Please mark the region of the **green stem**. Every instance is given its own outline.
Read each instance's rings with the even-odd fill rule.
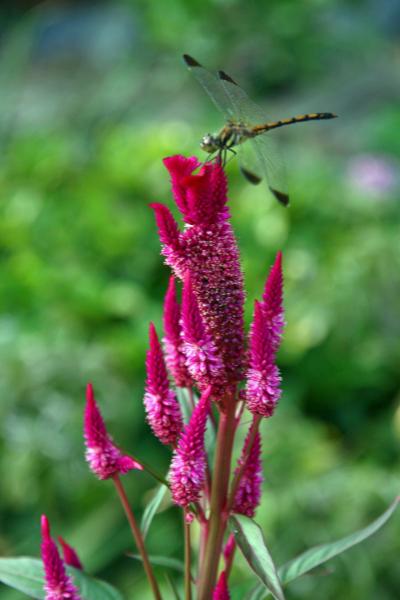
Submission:
[[[185,600],[192,600],[191,579],[191,549],[190,528],[190,524],[186,520],[186,513],[184,510],[183,514],[184,528],[184,546],[185,550],[184,563],[184,578]]]
[[[235,428],[235,403],[233,395],[227,403],[227,413],[221,412],[218,429],[211,495],[209,527],[204,560],[200,574],[198,600],[210,600],[215,585],[219,561],[228,514],[226,511],[227,495],[229,481],[232,450]]]
[[[113,476],[113,481],[125,512],[128,521],[137,547],[142,559],[145,571],[153,592],[154,598],[157,600],[162,600],[162,598],[145,548],[142,534],[131,509],[129,503],[125,490],[117,474]]]

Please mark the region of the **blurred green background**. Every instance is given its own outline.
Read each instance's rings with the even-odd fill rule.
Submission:
[[[85,383],[92,380],[109,429],[121,446],[166,472],[170,454],[148,432],[142,405],[147,328],[152,319],[160,329],[162,300],[169,274],[159,255],[159,243],[148,202],[163,201],[172,206],[168,177],[160,159],[173,153],[198,154],[198,138],[222,124],[219,114],[180,60],[186,51],[212,69],[224,68],[264,107],[269,118],[283,118],[301,112],[332,111],[341,115],[336,121],[299,125],[276,132],[287,160],[292,204],[288,211],[277,205],[263,187],[251,187],[240,178],[235,160],[228,167],[233,222],[239,238],[248,294],[247,323],[277,249],[284,250],[287,328],[280,356],[284,391],[277,415],[264,425],[265,481],[263,503],[257,516],[278,565],[312,545],[340,537],[367,524],[383,511],[399,490],[400,395],[400,234],[400,135],[400,5],[394,0],[336,1],[248,0],[121,0],[100,3],[48,1],[44,2],[2,2],[0,25],[0,192],[0,287],[1,443],[0,461],[1,555],[39,555],[39,514],[46,512],[55,531],[77,548],[87,569],[117,586],[127,599],[149,597],[141,568],[124,555],[132,544],[111,484],[96,481],[83,460],[82,421]],[[288,597],[358,600],[399,598],[400,519],[399,514],[375,537],[330,564],[330,572],[304,578],[288,587]],[[182,557],[179,511],[170,508],[157,516],[148,538],[152,553]],[[142,472],[124,478],[138,516],[153,492],[155,484]],[[255,581],[241,561],[233,574],[233,599],[240,599]],[[22,596],[2,587],[0,597],[9,600]]]

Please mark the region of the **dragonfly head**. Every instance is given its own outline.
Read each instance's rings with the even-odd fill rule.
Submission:
[[[213,153],[219,150],[220,148],[220,143],[219,145],[217,136],[211,134],[207,134],[202,137],[200,144],[201,149],[206,152],[209,153]]]

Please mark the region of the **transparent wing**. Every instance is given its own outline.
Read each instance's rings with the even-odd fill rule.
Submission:
[[[223,84],[219,78],[210,72],[194,59],[188,55],[183,56],[185,62],[189,69],[194,75],[211,99],[217,108],[224,116],[226,120],[237,120],[237,114],[233,103],[230,96],[225,89]]]
[[[282,205],[288,205],[289,201],[285,167],[278,147],[273,139],[266,133],[246,141],[238,147],[238,156],[241,172],[250,183],[257,184],[262,180],[264,180],[275,197]]]
[[[261,108],[249,98],[245,91],[228,75],[224,71],[219,71],[219,80],[226,93],[229,97],[233,106],[234,106],[235,113],[244,124],[249,126],[258,124],[263,124],[269,120]]]

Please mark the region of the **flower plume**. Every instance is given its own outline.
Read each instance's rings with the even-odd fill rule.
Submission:
[[[206,455],[204,443],[205,429],[210,406],[210,398],[211,388],[208,388],[202,395],[192,414],[189,422],[183,432],[173,456],[170,469],[169,478],[171,486],[172,499],[178,505],[185,507],[192,502],[196,502],[200,496],[206,473]]]
[[[42,538],[41,551],[44,570],[45,582],[44,586],[45,594],[45,600],[81,600],[78,590],[74,585],[71,577],[67,575],[64,564],[60,556],[56,545],[50,534],[50,526],[47,518],[44,514],[41,518],[41,526]]]
[[[182,418],[179,404],[176,397],[175,393],[170,389],[167,372],[160,343],[153,323],[151,323],[149,329],[149,349],[147,353],[146,362],[147,377],[146,384],[146,392],[144,398],[144,402],[149,423],[156,437],[164,444],[175,444],[182,430]]]
[[[86,403],[84,419],[84,433],[86,449],[86,459],[93,473],[101,480],[109,478],[119,474],[124,474],[133,469],[137,469],[142,470],[142,466],[127,455],[123,455],[119,449],[115,446],[107,432],[102,416],[95,400],[92,384],[87,384],[86,399]]]
[[[227,583],[226,571],[222,571],[219,578],[216,586],[213,592],[212,600],[230,600],[230,595]]]
[[[260,502],[261,495],[262,475],[261,450],[261,439],[260,434],[258,431],[248,454],[249,433],[244,444],[243,449],[236,472],[243,466],[243,456],[248,453],[246,463],[237,489],[233,506],[233,512],[239,513],[253,518],[256,509]]]

